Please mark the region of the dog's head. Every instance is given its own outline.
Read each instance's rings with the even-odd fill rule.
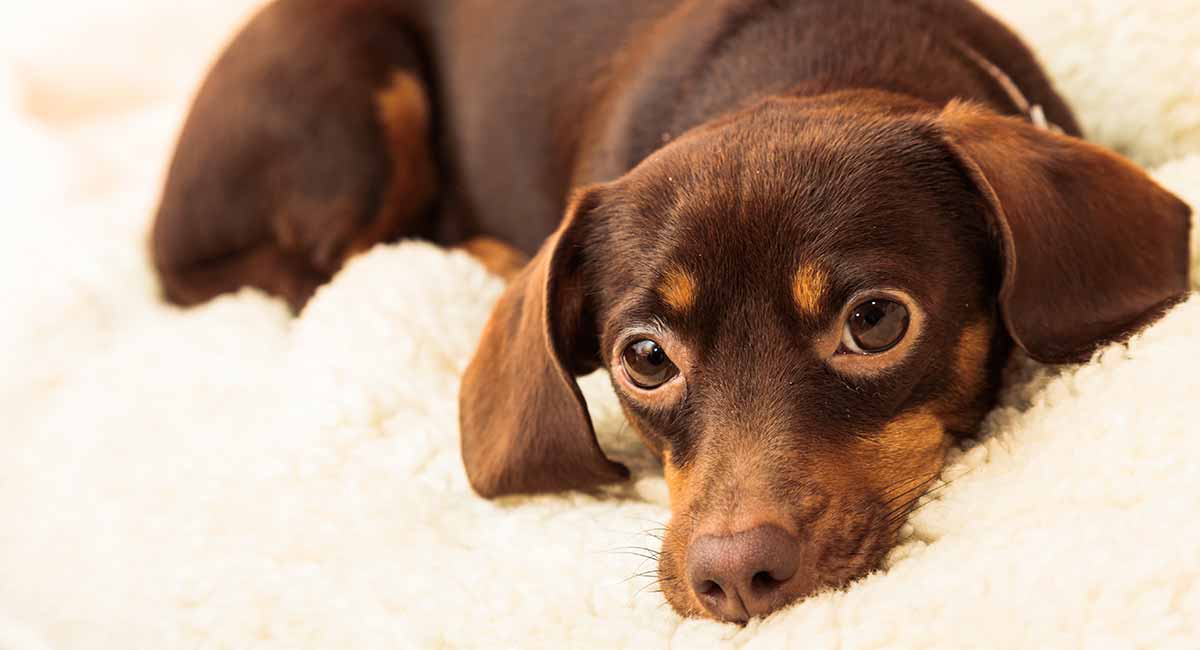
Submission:
[[[673,510],[658,569],[667,599],[679,613],[743,622],[824,587],[839,586],[879,565],[910,508],[940,471],[948,442],[973,430],[992,403],[1000,369],[1013,343],[1038,360],[1059,362],[1083,359],[1099,344],[1119,339],[1156,316],[1187,290],[1189,208],[1129,163],[1098,147],[963,103],[937,110],[880,96],[828,96],[814,99],[775,99],[693,131],[659,151],[622,179],[578,192],[561,227],[501,298],[464,379],[461,397],[463,455],[471,483],[484,496],[590,487],[626,476],[599,448],[574,377],[604,366],[634,427],[663,461]]]

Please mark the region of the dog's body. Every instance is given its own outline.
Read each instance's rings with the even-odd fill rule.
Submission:
[[[1075,139],[1079,127],[1026,48],[1011,32],[967,2],[948,0],[543,1],[281,0],[257,17],[216,66],[184,131],[154,233],[154,254],[169,298],[188,305],[247,284],[283,295],[296,309],[350,256],[378,242],[415,235],[482,253],[499,268],[519,266],[493,239],[535,255],[503,296],[462,385],[463,455],[472,484],[484,496],[596,486],[625,475],[596,445],[574,375],[607,367],[630,420],[665,465],[675,515],[665,538],[659,574],[668,599],[679,612],[745,621],[822,587],[841,584],[878,564],[907,512],[939,470],[946,444],[975,428],[993,400],[1001,366],[1014,344],[1046,362],[1077,359],[1149,321],[1186,290],[1188,208],[1118,157]]]
[[[493,237],[531,255],[558,225],[572,188],[617,178],[671,139],[708,120],[778,93],[812,94],[845,89],[881,89],[941,105],[953,98],[974,99],[1003,114],[1022,114],[1002,79],[987,72],[985,61],[998,67],[1051,121],[1077,136],[1075,121],[1018,38],[966,2],[790,2],[645,0],[640,2],[433,0],[287,0],[267,7],[219,61],[197,101],[174,163],[155,234],[155,253],[170,298],[187,305],[248,284],[285,296],[296,309],[352,255],[378,242],[415,235],[453,246],[479,236]]]
[[[1044,106],[1050,120],[1077,135],[1074,119],[1018,40],[969,4],[958,2],[803,2],[650,0],[641,2],[609,2],[521,0],[506,2],[432,2],[432,48],[440,101],[442,156],[450,174],[460,234],[494,236],[532,255],[559,224],[571,189],[616,179],[672,139],[709,120],[779,93],[817,94],[836,90],[874,88],[920,98],[939,106],[954,98],[975,99],[1005,114],[1021,114],[1006,90],[959,47],[965,44],[1004,70],[1033,102]]]

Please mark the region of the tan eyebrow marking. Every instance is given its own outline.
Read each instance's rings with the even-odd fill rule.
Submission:
[[[792,289],[793,297],[798,308],[807,315],[818,315],[828,287],[828,275],[814,263],[807,262],[801,265],[794,277]]]
[[[658,288],[659,295],[674,311],[681,312],[688,310],[695,301],[696,289],[696,283],[694,278],[684,270],[676,268],[668,270]]]

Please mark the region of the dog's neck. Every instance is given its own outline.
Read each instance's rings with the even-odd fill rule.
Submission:
[[[1061,118],[1062,111],[1042,109],[1047,93],[1043,87],[1020,87],[1032,78],[1021,70],[1005,70],[1012,60],[997,60],[994,50],[974,32],[937,24],[924,11],[902,3],[886,6],[882,15],[867,17],[841,10],[837,4],[800,5],[784,12],[745,13],[732,3],[720,11],[702,10],[688,2],[654,24],[653,38],[633,49],[589,88],[592,109],[583,114],[581,157],[571,159],[570,187],[616,179],[661,147],[696,127],[722,119],[769,97],[813,97],[836,93],[855,103],[853,93],[890,95],[902,110],[937,110],[956,98],[984,105],[1002,114],[1018,115],[1043,128],[1057,130],[1046,117]],[[818,21],[833,21],[854,37],[826,37]],[[770,61],[770,65],[748,65],[755,61]]]

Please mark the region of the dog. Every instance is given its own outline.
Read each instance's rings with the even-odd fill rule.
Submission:
[[[1026,46],[1005,26],[966,0],[505,0],[278,0],[252,19],[211,70],[181,134],[152,234],[152,255],[167,299],[188,306],[247,285],[278,294],[296,310],[351,257],[381,242],[416,237],[467,250],[510,279],[461,381],[461,451],[471,486],[483,497],[596,488],[629,475],[598,446],[575,376],[606,368],[630,424],[663,464],[672,510],[657,569],[666,599],[679,614],[743,623],[823,589],[838,588],[878,567],[910,510],[939,473],[948,447],[974,432],[994,401],[1002,369],[1014,349],[1047,364],[1075,362],[1149,324],[1188,292],[1189,207],[1120,156],[1080,139],[1080,127]]]

